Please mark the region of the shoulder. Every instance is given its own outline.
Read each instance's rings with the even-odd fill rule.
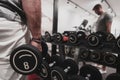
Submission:
[[[110,14],[106,12],[104,14],[106,18],[112,18],[114,17]]]

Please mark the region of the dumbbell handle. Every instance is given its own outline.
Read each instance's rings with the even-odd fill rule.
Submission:
[[[65,72],[69,72],[67,71],[72,67],[69,66],[65,69],[64,70]]]
[[[54,62],[49,64],[50,68],[51,67],[57,62],[55,60]]]

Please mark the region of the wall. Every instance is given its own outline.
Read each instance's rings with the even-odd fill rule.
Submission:
[[[42,0],[42,26],[41,24],[42,28],[42,33],[43,35],[45,31],[49,31],[51,34],[53,22],[53,0]]]
[[[89,25],[93,25],[94,21],[96,21],[96,17],[91,15],[91,14],[88,13],[82,10],[74,5],[70,4],[71,3],[67,4],[67,1],[63,0],[65,1],[62,0],[60,1],[59,2],[59,22],[58,31],[61,32],[65,31],[66,30],[76,30],[72,27],[77,26],[79,26],[85,18],[86,19],[89,21],[89,22],[87,26]]]

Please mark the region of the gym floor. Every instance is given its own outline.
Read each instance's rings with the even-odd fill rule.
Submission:
[[[117,70],[109,67],[107,67],[107,73],[105,74],[103,74],[103,80],[105,80],[105,79],[109,74],[117,72],[115,71]]]

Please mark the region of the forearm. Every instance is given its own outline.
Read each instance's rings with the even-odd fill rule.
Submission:
[[[112,22],[107,22],[109,23],[106,23],[107,28],[107,32],[110,33],[111,32],[111,28]]]
[[[41,37],[41,1],[39,0],[22,0],[23,9],[24,9],[26,15],[28,28],[30,29],[32,36],[32,37],[37,39]]]

